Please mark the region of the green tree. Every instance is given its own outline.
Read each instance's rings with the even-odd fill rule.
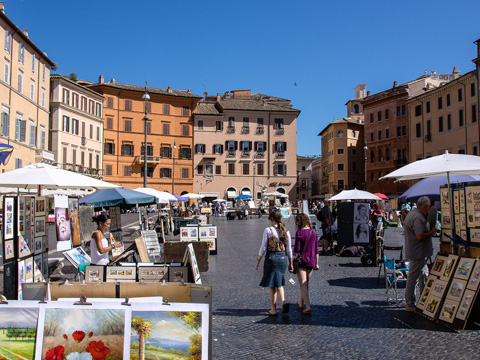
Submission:
[[[139,360],[145,360],[145,345],[146,341],[150,336],[153,325],[150,320],[144,320],[143,318],[133,317],[131,325],[133,330],[139,335]]]

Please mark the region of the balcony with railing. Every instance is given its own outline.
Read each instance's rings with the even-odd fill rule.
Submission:
[[[235,157],[236,154],[235,150],[230,150],[229,148],[226,152],[226,156],[229,157]]]
[[[265,152],[263,151],[257,151],[257,158],[264,158],[265,156]]]
[[[241,156],[244,157],[250,157],[250,150],[242,150],[242,152]]]
[[[277,151],[276,154],[276,158],[285,158],[285,152],[283,151]]]
[[[256,134],[263,134],[264,132],[264,127],[262,126],[257,126],[256,129]]]
[[[235,126],[230,126],[232,125],[228,126],[227,125],[226,132],[229,133],[234,133],[235,131]]]
[[[248,134],[250,131],[250,127],[248,126],[244,126],[246,125],[242,126],[241,133],[244,134]]]
[[[275,128],[275,131],[277,135],[283,135],[284,133],[284,128]]]
[[[148,156],[147,154],[147,163],[152,164],[158,164],[160,163],[162,158],[158,156]],[[135,162],[143,164],[144,162],[144,155],[140,155],[142,156],[136,156],[135,158]]]
[[[43,163],[54,164],[55,162],[55,156],[53,152],[42,149],[37,149],[35,153],[35,162],[39,163]]]
[[[86,167],[81,165],[67,163],[63,163],[61,167],[65,170],[71,171],[77,173],[100,179],[103,178],[104,174],[103,173],[103,169],[99,169]]]

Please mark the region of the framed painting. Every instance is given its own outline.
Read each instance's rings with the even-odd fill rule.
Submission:
[[[78,198],[68,197],[68,211],[70,219],[71,235],[72,243],[74,247],[82,245],[81,244],[80,224],[79,217],[79,202]],[[111,207],[110,212],[111,214]]]
[[[471,228],[470,231],[470,242],[473,243],[480,243],[480,229],[478,228]]]
[[[42,261],[42,255],[38,255],[34,257],[33,262],[34,272],[33,274],[34,282],[42,282],[43,280]]]
[[[480,260],[476,260],[476,261],[472,269],[471,275],[467,285],[467,288],[471,290],[476,291],[479,285],[480,279]]]
[[[465,291],[461,301],[456,315],[456,318],[463,320],[467,320],[466,319],[472,307],[475,300],[475,291],[469,289],[465,290]]]
[[[462,297],[467,285],[467,281],[454,278],[453,278],[450,284],[446,297],[448,298],[456,301],[460,301]]]
[[[458,190],[454,190],[453,193],[453,197],[454,201],[453,205],[454,213],[457,214],[460,212],[459,203],[459,201],[460,195]]]
[[[449,191],[447,187],[440,187],[440,194],[441,210],[443,214],[444,210],[449,210],[450,206],[449,195]]]
[[[45,216],[41,216],[39,217],[35,217],[35,237],[45,236],[46,232],[46,221]]]
[[[480,227],[480,211],[474,211],[474,226],[476,227]]]
[[[475,226],[474,215],[474,211],[472,210],[467,210],[467,225],[468,227],[472,227]]]
[[[43,251],[43,241],[42,237],[35,237],[34,240],[34,252],[36,255],[42,253]]]
[[[441,298],[434,296],[430,295],[426,302],[425,309],[424,307],[423,313],[427,316],[433,319],[435,319],[440,307]]]
[[[189,234],[189,228],[185,227],[181,227],[180,230],[180,241],[187,241],[191,240]]]
[[[34,278],[34,271],[33,256],[26,259],[25,260],[25,283],[32,283]]]
[[[454,277],[458,279],[468,280],[471,272],[475,263],[475,260],[470,258],[460,258],[458,265],[454,274]]]
[[[38,301],[9,301],[9,303],[0,307],[0,324],[2,324],[2,330],[0,333],[0,342],[2,349],[0,357],[3,359],[33,359],[35,352],[35,340],[37,329],[37,324],[39,313],[39,308]]]
[[[35,217],[40,216],[45,216],[46,214],[46,198],[44,197],[35,197]]]
[[[17,220],[16,207],[15,205],[16,201],[16,197],[4,196],[3,209],[3,240],[15,239],[15,233],[16,229],[15,226]]]
[[[459,301],[452,300],[447,298],[444,302],[441,310],[439,314],[439,320],[441,320],[445,321],[449,323],[453,323],[456,314],[459,306]]]
[[[187,283],[188,281],[188,269],[187,267],[179,266],[171,266],[169,269],[169,282],[178,282]]]
[[[465,191],[466,190],[463,189],[459,190],[459,211],[464,214],[466,212],[465,199]]]
[[[63,252],[63,254],[69,262],[71,262],[77,269],[81,263],[89,264],[91,263],[91,259],[89,255],[80,247],[77,247]]]
[[[21,235],[19,235],[17,239],[18,258],[24,258],[30,256],[33,252],[34,254],[34,242],[32,237],[25,237]]]
[[[132,359],[143,358],[147,360],[171,358],[171,353],[182,354],[182,358],[197,359],[208,359],[210,355],[208,342],[209,334],[208,324],[209,314],[208,304],[178,303],[172,303],[167,306],[159,304],[133,302],[131,308],[130,357]],[[147,334],[149,335],[147,344]]]
[[[428,278],[422,293],[417,303],[416,307],[421,310],[424,310],[427,300],[429,297],[431,292],[434,285],[437,280],[437,277],[431,274]]]
[[[104,282],[105,267],[104,266],[94,265],[87,265],[85,268],[85,281],[88,282],[96,282],[101,281],[99,282]]]
[[[448,284],[448,282],[443,280],[437,279],[431,290],[432,295],[441,298],[443,298],[443,296],[447,288]]]
[[[125,281],[131,282],[135,282],[136,280],[136,267],[134,266],[115,266],[113,267],[106,267],[106,282]]]
[[[452,225],[452,222],[450,212],[449,210],[444,210],[442,209],[441,217],[442,221],[441,220],[442,229],[450,229]]]
[[[456,214],[454,217],[455,225],[455,232],[459,237],[460,235],[460,214]]]
[[[453,273],[457,262],[459,257],[455,255],[450,254],[447,259],[443,272],[440,277],[443,281],[444,280],[448,281],[451,276]]]
[[[87,307],[79,305],[75,305],[70,302],[50,302],[40,308],[36,342],[35,359],[58,359],[62,358],[91,359],[105,359],[107,355],[111,359],[121,359],[128,358],[129,348],[129,341],[124,341],[130,337],[130,318],[125,315],[129,309],[115,302],[103,303],[95,303]]]
[[[45,236],[43,237],[42,238],[42,244],[43,252],[48,252],[49,250],[48,242],[48,238],[49,237]]]
[[[8,240],[4,241],[4,253],[3,251],[4,257],[4,261],[12,260],[15,258],[14,245],[14,240]]]
[[[445,268],[446,264],[448,258],[446,256],[438,255],[437,255],[432,266],[430,273],[434,275],[440,276],[443,272]]]
[[[217,253],[217,238],[209,238],[200,240],[208,243],[209,253],[211,255],[216,255]]]
[[[68,204],[68,196],[55,194],[54,197],[55,215],[55,219],[57,242],[57,250],[60,251],[68,250],[72,248],[71,233],[71,228]]]
[[[161,282],[164,280],[168,282],[169,278],[168,277],[168,272],[169,268],[166,266],[154,266],[156,265],[148,266],[142,266],[138,265],[138,277],[139,281],[144,280],[142,281],[149,282]]]

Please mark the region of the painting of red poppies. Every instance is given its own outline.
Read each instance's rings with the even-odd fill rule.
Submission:
[[[201,304],[192,304],[191,310],[199,310],[197,311],[186,311],[187,307],[182,309],[171,307],[156,310],[146,304],[133,304],[131,322],[130,358],[142,360],[165,359],[207,359],[208,347],[207,343],[208,335],[208,327],[207,322],[208,314],[203,309],[194,307]],[[140,309],[142,306],[144,310]]]
[[[0,359],[33,359],[35,348],[35,340],[38,315],[38,308],[31,308],[22,303],[22,307],[7,306],[3,305],[0,308]]]
[[[77,305],[70,308],[46,308],[44,314],[43,337],[42,342],[41,359],[50,360],[64,359],[103,360],[123,359],[124,348],[125,318],[125,310],[104,308],[98,309]]]

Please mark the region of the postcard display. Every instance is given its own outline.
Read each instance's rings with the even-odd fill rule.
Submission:
[[[170,358],[179,355],[183,358],[208,359],[211,353],[211,310],[209,304],[201,303],[160,303],[136,301],[132,300],[129,304],[123,300],[113,301],[106,302],[90,300],[83,302],[52,301],[45,303],[34,301],[12,301],[0,304],[0,322],[8,337],[23,338],[25,341],[9,341],[1,344],[3,349],[15,358],[42,359],[78,358],[87,359],[121,359],[138,358],[147,359]]]
[[[4,295],[9,299],[22,299],[22,284],[26,283],[43,282],[48,276],[48,242],[46,234],[47,221],[46,214],[46,198],[35,196],[3,196],[3,215],[4,223],[3,230],[4,278]]]
[[[203,241],[208,243],[210,255],[217,255],[217,227],[210,225],[191,225],[180,228],[180,241]]]

